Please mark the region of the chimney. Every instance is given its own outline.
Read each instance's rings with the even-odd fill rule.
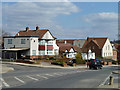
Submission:
[[[19,36],[19,32],[17,35]]]
[[[65,39],[64,43],[67,44],[67,41]]]
[[[37,25],[36,30],[39,30],[39,27]]]
[[[29,29],[29,27],[26,27],[26,31],[30,30]]]

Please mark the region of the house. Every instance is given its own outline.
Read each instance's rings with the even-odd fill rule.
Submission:
[[[29,30],[29,27],[26,27],[26,30],[19,31],[15,36],[5,37],[4,38],[4,51],[7,52],[12,52],[16,53],[15,55],[17,60],[17,58],[20,58],[20,56],[27,56],[31,58],[33,57],[36,58],[39,56],[47,55],[51,56],[58,55],[59,53],[59,48],[56,43],[56,39],[51,33],[48,29],[42,29],[41,31],[37,25],[36,30]],[[9,57],[8,57],[9,59],[12,54],[10,53],[9,53]],[[14,57],[14,54],[13,55]]]
[[[113,47],[113,54],[114,58],[113,56],[114,60],[118,61],[116,60],[120,61],[120,44],[116,43],[112,45]]]
[[[116,61],[117,61],[117,47],[116,46],[118,45],[112,44],[113,52],[113,58],[112,59]]]
[[[95,53],[95,57],[101,57],[105,58],[110,59],[113,57],[113,53],[112,46],[108,38],[107,37],[103,38],[90,38],[88,37],[83,46],[82,51],[84,52],[85,50],[86,54],[90,49],[92,53],[93,51]]]
[[[66,56],[66,58],[71,58],[75,59],[76,54],[79,52],[80,52],[80,51],[79,47],[75,46],[65,43],[57,43],[57,44],[59,47],[59,54],[62,55]]]
[[[57,45],[61,47],[64,47],[65,50],[62,53],[64,53],[65,50],[68,51],[70,48],[74,46],[74,47],[77,47],[77,50],[76,50],[77,52],[81,52],[82,57],[84,60],[87,60],[87,59],[95,59],[95,53],[90,50],[89,51],[85,51],[85,49],[83,51],[82,48],[86,40],[86,39],[62,39],[62,40],[57,40],[57,43],[61,44],[61,45]],[[76,53],[74,55],[70,55],[68,54],[69,56],[72,56],[75,57]],[[88,52],[89,54],[85,53]],[[60,50],[62,49],[60,48]],[[68,58],[68,56],[66,56]],[[69,47],[69,49],[68,48]],[[66,50],[67,49],[67,50]],[[70,53],[70,52],[69,52]]]

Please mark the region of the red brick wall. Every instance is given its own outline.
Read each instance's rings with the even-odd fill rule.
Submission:
[[[101,53],[101,49],[99,49],[99,48],[95,43],[91,42],[87,44],[88,51],[90,48],[92,52],[96,52],[95,53],[96,58],[98,56],[102,56]],[[94,49],[93,47],[94,45]]]

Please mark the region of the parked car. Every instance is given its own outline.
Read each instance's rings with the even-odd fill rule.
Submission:
[[[91,59],[89,62],[89,69],[97,69],[95,70],[99,69],[103,69],[102,68],[101,60],[99,59]]]

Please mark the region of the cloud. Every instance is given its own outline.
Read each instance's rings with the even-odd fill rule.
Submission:
[[[55,21],[55,18],[60,15],[69,15],[73,13],[79,12],[79,8],[78,10],[77,6],[70,2],[58,2],[60,3],[52,2],[36,2],[38,3],[32,2],[19,2],[17,3],[12,4],[8,3],[3,3],[3,29],[7,31],[10,31],[14,33],[20,31],[18,30],[23,29],[27,26],[30,26],[30,29],[34,29],[36,25],[40,26],[40,28],[45,28],[52,29],[54,33],[55,31],[56,30],[63,30],[61,26],[56,22],[58,21]]]
[[[106,36],[111,38],[109,39],[115,40],[113,39],[117,39],[118,29],[118,14],[113,12],[104,12],[100,13],[96,13],[84,16],[84,20],[88,25],[89,26],[84,28],[85,30],[89,35],[90,36]]]

